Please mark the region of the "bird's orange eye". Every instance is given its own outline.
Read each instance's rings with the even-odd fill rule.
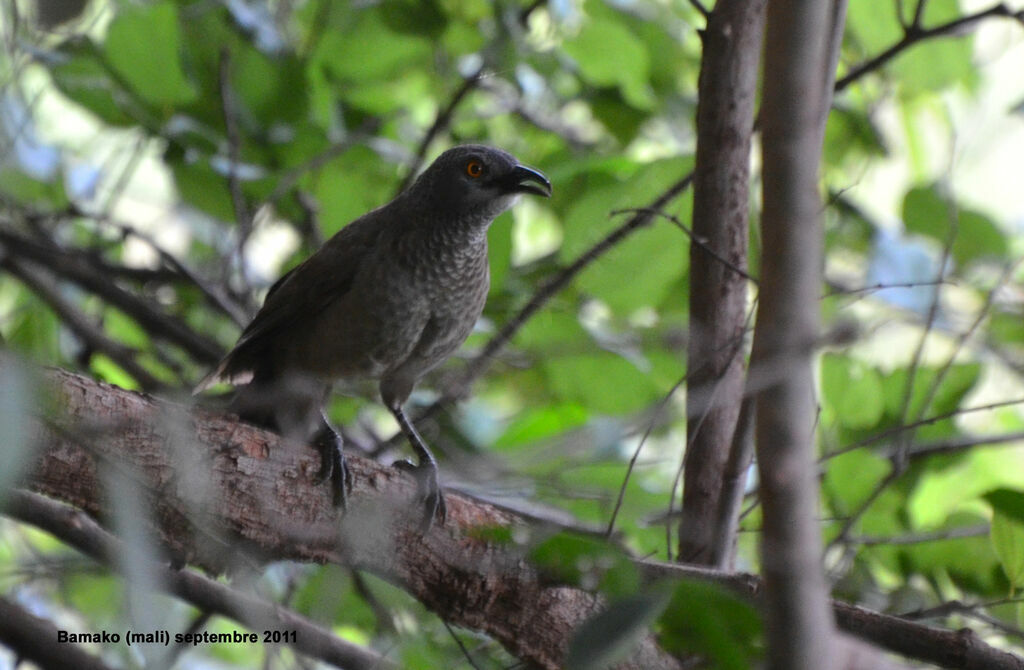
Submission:
[[[466,168],[466,172],[470,177],[474,178],[478,178],[483,174],[484,168],[482,163],[476,160],[472,160],[467,163]]]

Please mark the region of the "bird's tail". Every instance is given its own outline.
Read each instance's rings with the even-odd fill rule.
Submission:
[[[253,373],[250,369],[236,372],[228,372],[228,368],[231,362],[231,357],[229,356],[223,359],[213,371],[200,380],[193,390],[192,395],[194,396],[199,394],[216,384],[221,382],[233,385],[241,385],[250,383],[253,379]]]

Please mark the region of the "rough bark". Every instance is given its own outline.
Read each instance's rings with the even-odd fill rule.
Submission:
[[[560,668],[573,630],[602,606],[598,597],[576,588],[546,584],[514,548],[486,541],[486,530],[522,523],[522,519],[490,505],[448,493],[448,522],[420,535],[414,483],[401,472],[360,457],[349,457],[355,485],[344,517],[332,508],[329,487],[316,481],[320,461],[314,450],[238,422],[231,417],[180,405],[114,387],[60,370],[49,370],[44,384],[53,392],[54,413],[40,429],[38,458],[29,475],[31,489],[70,503],[103,520],[118,503],[118,493],[106,487],[111,469],[137,480],[146,494],[150,515],[164,551],[172,558],[218,572],[276,559],[335,562],[370,571],[398,584],[448,622],[485,632],[503,644],[512,654],[539,667]],[[647,637],[620,668],[677,668],[679,663]]]
[[[769,670],[826,670],[836,666],[834,627],[821,562],[821,539],[818,518],[819,495],[814,463],[815,402],[812,357],[818,336],[823,245],[821,218],[822,203],[817,191],[818,168],[822,145],[822,125],[831,97],[831,87],[827,87],[834,3],[817,0],[770,0],[767,10],[765,46],[765,80],[761,118],[763,125],[763,204],[762,223],[763,259],[757,319],[751,361],[750,386],[758,389],[755,431],[763,508],[762,562],[765,585],[765,617]]]
[[[728,560],[728,552],[714,550],[722,481],[743,394],[743,333],[745,322],[747,279],[733,269],[746,270],[749,202],[749,169],[755,97],[762,37],[765,0],[720,0],[709,15],[703,35],[704,54],[701,68],[697,117],[697,145],[694,183],[693,234],[705,244],[690,245],[690,319],[687,446],[685,457],[683,504],[678,543],[678,560],[709,565],[717,556]],[[731,263],[730,267],[707,251],[706,247]]]

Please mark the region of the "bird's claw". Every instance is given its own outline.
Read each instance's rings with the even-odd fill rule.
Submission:
[[[422,533],[427,531],[432,527],[435,517],[443,526],[447,519],[447,507],[444,496],[438,483],[437,468],[435,464],[429,463],[416,465],[407,460],[400,460],[393,463],[393,466],[413,476],[417,483],[417,499],[423,503],[423,515],[420,526]]]
[[[321,465],[316,477],[320,483],[329,479],[331,483],[333,505],[337,508],[346,509],[348,494],[352,487],[352,475],[346,464],[343,449],[343,441],[339,434],[332,429],[326,428],[318,433],[315,445],[321,456]]]

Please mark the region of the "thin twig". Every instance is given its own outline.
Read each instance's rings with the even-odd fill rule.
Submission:
[[[930,304],[926,319],[925,325],[913,354],[904,387],[898,424],[907,424],[914,393],[914,388],[926,344],[930,336],[938,314],[941,291],[936,291]],[[937,271],[936,281],[943,279],[946,269],[952,254],[952,248],[959,230],[959,223],[954,209],[949,231],[944,244]],[[897,477],[906,466],[906,450],[909,444],[909,438],[903,440],[899,448],[895,451],[893,465]]]
[[[477,87],[483,75],[484,67],[482,63],[473,73],[465,78],[446,106],[439,111],[433,123],[421,140],[407,174],[396,191],[396,195],[401,193],[410,185],[417,175],[432,141],[450,124],[457,107],[469,93]]]
[[[1012,277],[1015,270],[1024,261],[1023,257],[1014,262],[1007,264],[994,286],[988,292],[984,303],[972,323],[967,330],[960,334],[954,347],[931,385],[928,393],[917,412],[916,420],[919,421],[929,409],[940,387],[966,343],[988,315],[994,303],[996,295]],[[912,433],[907,439],[911,439]]]
[[[209,284],[186,264],[164,248],[150,235],[129,224],[117,221],[108,215],[98,215],[87,213],[73,207],[69,211],[70,215],[89,217],[96,221],[115,227],[123,234],[132,236],[144,242],[156,252],[160,259],[179,275],[196,287],[207,299],[209,303],[219,309],[240,327],[246,325],[250,319],[243,308],[219,287]]]
[[[821,463],[849,452],[880,441],[892,436],[908,430],[912,430],[927,425],[931,425],[945,419],[975,412],[984,411],[1017,404],[1024,404],[1024,398],[1016,398],[1016,399],[1000,401],[974,407],[958,409],[944,413],[922,418],[915,422],[890,428],[834,450],[823,455],[819,461]]]
[[[755,285],[759,284],[757,279],[715,251],[702,239],[698,237],[676,216],[657,209],[647,208],[628,208],[611,211],[610,215],[615,216],[626,213],[647,213],[665,218],[682,230],[691,242],[733,272],[741,276]]]
[[[1000,16],[1014,19],[1024,24],[1024,10],[1013,11],[1004,3],[1000,2],[984,10],[969,14],[931,28],[925,29],[911,27],[906,30],[903,38],[882,52],[850,70],[847,74],[836,82],[834,91],[839,92],[864,75],[882,67],[909,47],[925,39],[952,35],[963,29],[967,29],[983,19]]]
[[[86,346],[107,356],[137,382],[142,389],[150,392],[166,388],[165,384],[152,375],[137,362],[139,351],[109,337],[100,326],[87,317],[81,310],[63,297],[54,282],[38,271],[13,257],[0,259],[0,266],[6,269],[52,309],[58,317],[82,342]]]
[[[912,281],[886,284],[880,283],[866,286],[851,288],[845,288],[835,287],[822,295],[822,298],[840,297],[852,294],[874,292],[888,289],[901,288],[913,288],[934,286],[957,285],[956,281],[944,278],[936,280]]]
[[[910,30],[918,30],[921,28],[921,24],[926,6],[928,0],[918,0],[910,26]]]
[[[228,185],[239,233],[235,252],[240,266],[241,265],[244,249],[252,230],[253,218],[243,195],[237,169],[241,160],[241,137],[237,123],[237,109],[231,84],[231,50],[227,47],[221,48],[218,75],[218,85],[226,133],[228,154]],[[225,270],[231,269],[229,263]]]
[[[376,117],[370,117],[356,129],[350,132],[342,139],[321,152],[311,157],[302,163],[291,168],[281,174],[274,189],[266,199],[265,204],[274,204],[294,187],[299,180],[307,173],[318,170],[335,158],[343,154],[370,135],[376,132],[380,125],[380,119]]]
[[[604,535],[606,539],[612,536],[616,520],[624,500],[625,493],[629,480],[637,462],[642,449],[657,424],[657,420],[675,393],[688,380],[688,375],[683,375],[671,388],[656,405],[653,415],[627,465],[627,469],[621,485]]]
[[[223,349],[219,344],[194,331],[182,320],[159,310],[148,301],[121,288],[77,256],[67,252],[52,242],[45,244],[23,237],[0,225],[0,246],[5,246],[13,252],[41,265],[51,272],[74,282],[127,314],[152,336],[178,345],[192,356],[198,363],[209,364],[217,362],[223,354]]]
[[[449,634],[456,643],[467,661],[475,670],[480,670],[480,669],[459,637],[457,636],[449,623],[443,619],[440,619]]]
[[[866,546],[874,546],[885,545],[889,546],[908,545],[973,537],[988,535],[990,528],[988,524],[977,524],[971,526],[967,526],[930,532],[914,533],[899,536],[885,537],[866,536],[849,538],[848,543]]]
[[[703,4],[700,0],[689,0],[690,5],[694,7],[706,20],[711,12],[703,5]]]

